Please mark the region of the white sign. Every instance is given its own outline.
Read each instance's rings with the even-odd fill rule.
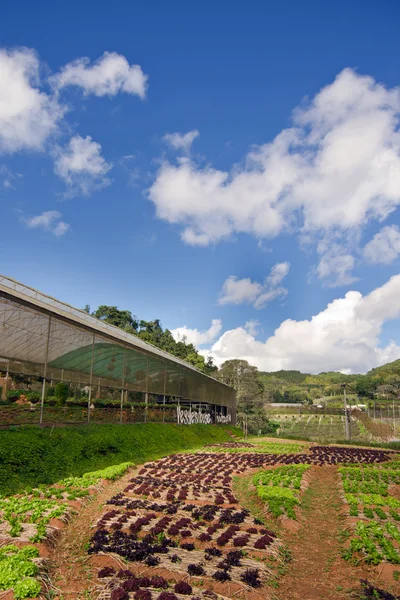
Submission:
[[[178,424],[196,424],[194,423],[211,424],[212,422],[210,413],[203,412],[205,413],[196,412],[198,411],[184,410],[178,406],[177,409],[177,420]]]
[[[229,413],[227,416],[219,415],[216,416],[216,422],[222,424],[227,424],[231,422],[231,416]]]

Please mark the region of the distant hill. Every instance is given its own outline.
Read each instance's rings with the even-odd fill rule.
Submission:
[[[400,359],[394,361],[373,369],[366,374],[370,376],[385,375],[400,375]]]
[[[273,372],[268,372],[260,371],[261,379],[266,379],[274,381],[282,381],[293,384],[300,384],[304,382],[308,375],[296,370],[281,370]]]

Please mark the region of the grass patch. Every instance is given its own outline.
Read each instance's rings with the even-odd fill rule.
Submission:
[[[234,494],[238,499],[241,506],[250,510],[251,514],[263,524],[273,531],[276,531],[276,523],[267,518],[265,506],[265,503],[259,499],[256,488],[253,483],[253,475],[252,474],[245,476],[234,476],[232,484]]]
[[[41,429],[36,427],[23,427],[0,431],[0,494],[13,494],[30,487],[35,487],[41,484],[51,484],[70,476],[80,476],[84,473],[105,468],[117,464],[125,462],[141,463],[159,458],[174,452],[199,448],[205,444],[226,442],[231,439],[229,434],[242,435],[240,430],[231,426],[218,426],[195,424],[189,426],[157,423],[113,425],[94,425],[70,428]]]

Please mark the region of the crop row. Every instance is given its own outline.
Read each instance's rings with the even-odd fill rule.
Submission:
[[[7,545],[0,548],[0,591],[5,591],[13,588],[14,599],[30,598],[38,596],[41,590],[41,583],[35,578],[39,573],[39,568],[40,562],[38,549],[33,546],[26,546],[20,549],[14,545]]]
[[[367,563],[376,565],[385,560],[393,564],[400,564],[400,555],[397,549],[393,544],[393,540],[397,545],[400,540],[400,533],[397,527],[389,522],[384,525],[381,525],[373,521],[364,523],[365,522],[359,521],[356,526],[355,531],[350,541],[350,547],[343,552],[343,557],[348,560],[356,559],[361,554]]]
[[[131,463],[125,463],[102,470],[85,474],[81,477],[73,477],[65,479],[50,487],[41,486],[37,488],[29,489],[23,494],[0,498],[0,530],[1,542],[6,545],[0,548],[0,590],[13,589],[15,598],[36,597],[40,592],[41,584],[35,577],[39,572],[40,561],[38,548],[34,546],[26,546],[20,550],[13,544],[37,543],[51,536],[54,531],[59,525],[54,519],[67,521],[69,513],[73,512],[70,502],[75,499],[90,495],[98,487],[102,480],[112,480],[121,475],[128,469]]]
[[[304,444],[272,442],[257,442],[254,444],[243,443],[221,444],[213,447],[213,450],[220,452],[237,453],[245,451],[247,448],[252,447],[252,452],[272,454],[285,454],[289,453],[293,454],[303,452],[306,447]]]
[[[300,504],[299,495],[303,475],[309,467],[308,465],[292,465],[288,466],[279,467],[273,470],[264,471],[256,474],[253,478],[253,482],[256,487],[259,498],[267,503],[269,512],[277,517],[285,513],[289,518],[296,519],[294,508]]]
[[[345,499],[349,505],[350,516],[362,519],[356,523],[355,528],[351,535],[349,547],[342,552],[345,559],[355,561],[364,560],[370,564],[378,564],[384,560],[394,564],[400,564],[400,555],[398,551],[398,547],[400,540],[400,532],[398,523],[400,519],[400,501],[390,494],[390,485],[399,483],[400,470],[398,462],[392,462],[389,469],[378,465],[373,467],[351,466],[339,468]]]
[[[269,569],[258,556],[278,558],[280,543],[275,534],[250,515],[249,511],[240,507],[232,492],[231,484],[233,475],[263,463],[275,462],[275,456],[209,454],[171,456],[145,465],[123,491],[109,500],[111,510],[107,511],[99,521],[89,549],[89,554],[106,553],[121,557],[133,565],[139,563],[150,569],[159,568],[174,572],[180,578],[191,578],[202,577],[213,587],[231,582],[240,585],[245,589],[257,588],[265,584],[271,576]],[[193,586],[198,585],[198,580],[194,579]]]

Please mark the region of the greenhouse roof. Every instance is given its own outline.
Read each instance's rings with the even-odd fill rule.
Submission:
[[[184,389],[190,388],[190,398],[201,394],[196,389],[207,388],[206,395],[216,396],[220,395],[230,398],[234,391],[227,385],[205,374],[192,365],[144,341],[138,337],[102,321],[86,313],[10,278],[0,275],[0,357],[38,365],[48,364],[48,368],[80,373],[87,376],[131,384],[133,389],[145,389],[151,392],[162,393],[162,380],[168,378],[168,392],[172,395],[175,388],[177,395]],[[185,380],[183,385],[173,385],[178,379]]]

